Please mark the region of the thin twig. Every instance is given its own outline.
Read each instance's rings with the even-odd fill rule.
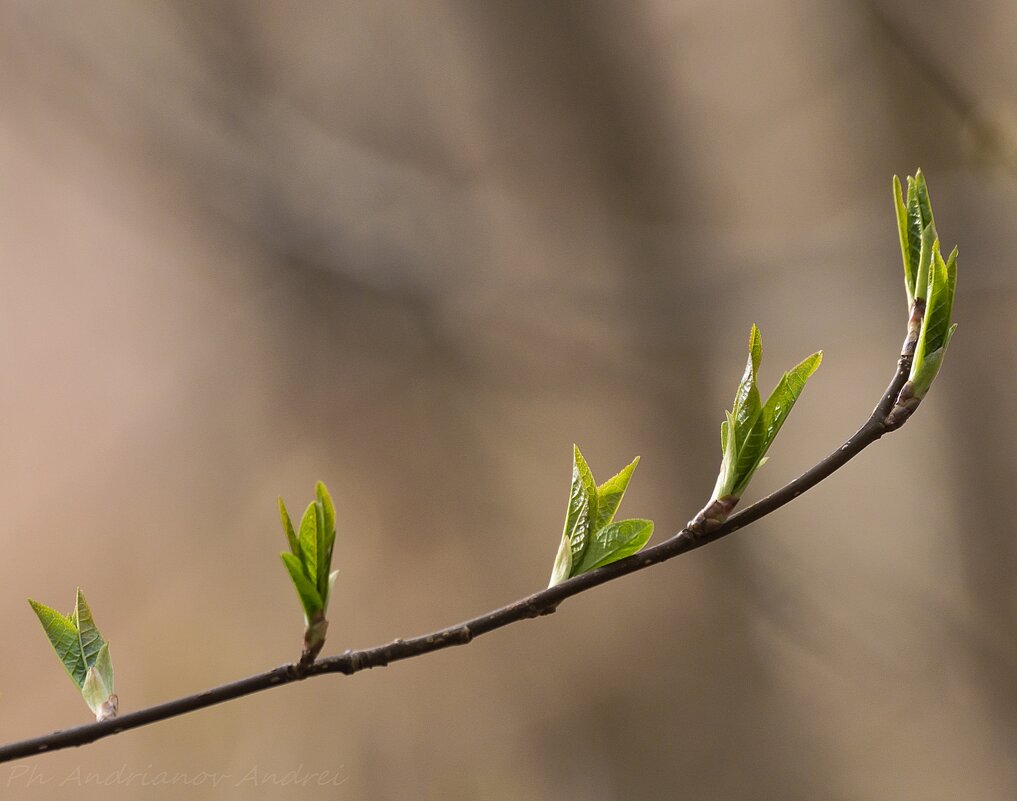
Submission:
[[[101,722],[84,725],[0,746],[0,763],[90,743],[109,736],[310,677],[336,673],[347,675],[470,642],[479,636],[521,620],[553,613],[562,601],[617,578],[666,561],[724,537],[779,509],[839,469],[865,448],[893,429],[885,420],[909,374],[914,343],[909,336],[891,383],[868,420],[837,450],[785,486],[733,516],[710,533],[698,535],[685,528],[662,543],[627,558],[573,578],[463,623],[407,640],[398,639],[385,645],[325,658],[310,665],[287,664],[247,678]]]

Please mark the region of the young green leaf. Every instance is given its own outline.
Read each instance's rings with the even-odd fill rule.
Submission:
[[[98,654],[105,644],[94,623],[93,617],[83,594],[79,588],[76,595],[76,603],[74,617],[77,626],[82,658],[86,668],[91,668],[95,662]]]
[[[733,413],[725,411],[725,421],[722,425],[721,435],[722,445],[722,463],[712,497],[717,498],[729,495],[736,482],[736,474],[735,470],[738,457],[738,452],[734,432],[736,428],[736,423]]]
[[[729,494],[740,497],[743,493],[760,462],[764,456],[769,443],[765,440],[765,422],[761,410],[756,415],[745,423],[740,432],[742,440],[738,447],[738,451],[732,471],[735,481]]]
[[[322,505],[316,501],[314,505],[315,515],[315,523],[317,542],[317,573],[315,579],[317,589],[324,602],[327,589],[327,576],[330,566],[326,560],[326,538],[324,528],[324,511]]]
[[[896,174],[893,179],[894,200],[899,232],[899,236],[905,273],[905,280],[908,308],[910,308],[914,301],[915,271],[912,260],[909,236],[909,221],[908,212],[903,195],[902,185]]]
[[[947,347],[957,326],[951,322],[953,304],[956,288],[956,270],[957,248],[953,249],[946,263],[941,257],[938,239],[933,248],[933,255],[929,278],[928,301],[921,331],[915,352],[909,379],[913,396],[919,400],[923,398],[939,371]]]
[[[287,538],[291,551],[297,558],[302,560],[302,557],[299,540],[296,534],[291,520],[281,495],[278,500],[280,520]]]
[[[924,299],[928,282],[927,276],[931,258],[931,247],[936,238],[936,228],[926,181],[919,169],[914,177],[908,176],[906,196],[902,192],[900,180],[894,175],[893,185],[896,216],[904,266],[908,308],[912,308],[916,300]]]
[[[923,234],[927,227],[934,224],[928,192],[924,176],[919,168],[914,177],[908,176],[908,234],[911,265],[917,265],[919,261]],[[920,291],[923,287],[918,278],[916,269],[915,290]]]
[[[920,215],[920,222],[922,229],[930,225],[934,225],[934,220],[926,180],[922,171],[918,169],[914,178],[914,182],[916,189],[916,198]]]
[[[324,513],[325,529],[326,533],[331,532],[333,539],[335,531],[336,523],[335,510],[333,502],[327,489],[323,482],[319,481],[316,484],[316,500],[322,507]]]
[[[593,529],[597,530],[611,523],[622,500],[634,470],[640,460],[637,456],[633,461],[613,477],[596,488],[597,504],[597,514]]]
[[[652,536],[653,524],[651,520],[631,519],[610,524],[595,532],[581,562],[577,567],[574,574],[578,575],[606,565],[639,552]]]
[[[303,569],[306,577],[317,587],[319,540],[319,535],[317,523],[317,504],[312,501],[306,508],[301,520],[299,537]]]
[[[299,530],[295,531],[281,498],[279,504],[281,521],[291,548],[291,553],[282,552],[281,557],[298,595],[304,614],[305,628],[304,647],[299,664],[305,667],[313,662],[323,646],[328,626],[326,615],[329,600],[338,572],[330,570],[336,534],[336,517],[334,504],[325,485],[319,481],[315,487],[315,499],[308,504],[301,518]]]
[[[735,420],[736,445],[740,448],[745,439],[749,434],[753,422],[761,410],[761,401],[757,383],[757,374],[761,359],[762,351],[761,336],[757,325],[752,325],[749,342],[750,352],[744,373],[736,394],[733,409]]]
[[[114,691],[113,669],[108,646],[105,642],[97,653],[95,662],[87,672],[81,690],[83,699],[99,720],[114,716],[116,711],[116,699]],[[110,708],[113,714],[109,714]]]
[[[785,373],[765,404],[763,414],[766,424],[766,432],[765,437],[768,445],[773,441],[804,388],[808,379],[821,365],[823,353],[820,351],[808,357],[789,371]]]
[[[924,348],[928,353],[944,347],[950,325],[956,285],[956,268],[957,248],[952,251],[947,262],[942,259],[938,239],[933,246],[933,268],[929,278],[929,302],[927,306],[921,337],[924,341]]]
[[[724,521],[746,489],[754,473],[766,460],[766,454],[808,379],[821,362],[821,353],[813,354],[784,375],[763,406],[760,401],[757,383],[757,372],[761,362],[762,348],[760,330],[753,324],[749,340],[750,353],[745,372],[739,384],[732,410],[726,413],[721,428],[722,463],[710,502],[689,525],[695,530],[702,530],[708,526],[714,527]]]
[[[563,536],[553,564],[552,571],[548,586],[554,586],[568,579],[572,574],[572,561],[570,543],[567,536]]]
[[[636,552],[643,546],[652,532],[652,523],[648,531],[642,525],[636,530],[629,524],[650,522],[646,521],[627,521],[612,523],[638,461],[638,457],[613,477],[598,487],[589,468],[578,447],[574,445],[572,478],[563,536],[555,559],[549,586],[553,586],[567,579]]]
[[[588,544],[591,531],[597,517],[597,488],[592,473],[578,447],[574,445],[573,471],[567,515],[563,534],[568,539],[571,565],[578,564]]]
[[[329,573],[336,534],[335,509],[331,498],[325,485],[320,480],[316,485],[316,502],[322,511],[321,523],[322,527],[322,548],[320,552],[324,554],[319,570],[320,582],[319,588],[326,606],[329,594]]]
[[[36,614],[61,663],[78,688],[82,686],[87,669],[81,650],[77,627],[72,619],[41,603],[29,599],[29,603]]]
[[[108,643],[104,643],[98,654],[94,663],[90,669],[96,671],[111,694],[115,691],[114,671],[109,649]]]
[[[912,176],[907,177],[907,224],[908,246],[908,260],[912,266],[912,275],[917,275],[917,267],[919,256],[922,230],[923,232],[925,225],[922,219],[920,208],[918,204],[915,182]]]
[[[113,692],[113,669],[108,647],[94,623],[93,617],[82,592],[78,588],[74,610],[66,617],[49,607],[30,599],[30,603],[65,669],[80,691],[84,699],[100,721],[116,716],[117,700]]]
[[[934,227],[931,223],[923,231],[921,237],[921,246],[915,282],[915,289],[914,294],[916,300],[927,300],[929,279],[929,271],[933,261],[933,250],[938,244]]]
[[[282,552],[281,556],[298,594],[305,616],[305,624],[317,613],[323,611],[323,603],[320,595],[316,587],[305,574],[303,564],[292,553]]]
[[[914,178],[908,178],[907,215],[907,252],[905,258],[905,270],[908,282],[908,298],[912,305],[908,344],[904,353],[911,356],[910,374],[885,421],[892,428],[899,426],[913,413],[938,374],[948,345],[956,329],[952,321],[953,304],[956,288],[957,248],[943,261],[930,200],[924,177],[919,169]],[[900,228],[900,203],[897,203],[898,224]],[[895,180],[895,193],[899,191],[900,181]]]

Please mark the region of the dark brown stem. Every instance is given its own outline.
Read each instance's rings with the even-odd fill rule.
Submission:
[[[347,675],[470,642],[477,637],[521,620],[552,614],[562,601],[599,585],[668,560],[726,536],[779,509],[836,471],[869,445],[893,429],[885,422],[910,372],[911,357],[906,346],[893,378],[869,419],[841,447],[787,485],[708,531],[693,533],[687,527],[664,542],[625,559],[581,575],[454,626],[406,640],[397,639],[385,645],[325,658],[311,664],[286,664],[257,675],[100,722],[80,726],[0,746],[0,763],[66,748],[85,745],[105,737],[314,676],[336,673]]]

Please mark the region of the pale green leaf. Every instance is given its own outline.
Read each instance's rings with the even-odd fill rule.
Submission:
[[[767,448],[772,443],[795,403],[802,392],[808,379],[820,366],[823,353],[820,351],[813,354],[784,374],[765,404],[763,415],[766,427],[765,437]]]
[[[331,565],[336,533],[336,517],[334,505],[326,486],[320,480],[316,486],[316,497],[324,512],[323,540],[324,544],[324,573],[327,575]]]
[[[335,570],[330,573],[328,578],[327,595],[322,599],[323,603],[323,608],[327,610],[328,602],[332,594],[337,578],[339,574],[339,570]]]
[[[925,228],[917,198],[917,191],[913,176],[907,176],[907,227],[908,249],[908,260],[911,266],[914,276],[917,276],[921,245],[922,232]]]
[[[639,461],[638,455],[631,463],[610,479],[597,487],[596,493],[597,501],[597,510],[596,519],[593,525],[593,530],[595,531],[611,523],[622,500],[634,470]]]
[[[933,250],[939,246],[934,226],[930,223],[922,232],[921,245],[915,282],[915,297],[919,299],[928,299],[928,287],[930,276],[930,267],[933,262]]]
[[[92,667],[98,654],[104,645],[104,641],[94,623],[93,617],[82,592],[79,587],[76,597],[75,617],[78,630],[81,651],[86,669]]]
[[[916,271],[911,259],[908,229],[908,212],[904,200],[902,187],[899,178],[895,175],[893,179],[893,184],[895,207],[898,224],[900,242],[904,266],[907,297],[909,309],[913,301]]]
[[[111,694],[115,692],[114,670],[109,650],[108,643],[104,643],[91,669],[97,671]]]
[[[299,532],[299,540],[303,570],[306,576],[311,583],[317,586],[318,564],[318,557],[319,553],[318,546],[319,538],[317,522],[317,504],[313,500],[307,507],[302,517]]]
[[[933,264],[929,279],[929,296],[922,334],[925,339],[925,350],[938,350],[944,346],[950,324],[956,285],[956,247],[950,255],[948,263],[943,261],[937,240],[933,250]]]
[[[99,710],[109,697],[110,695],[102,681],[101,677],[94,668],[88,670],[80,690],[83,699],[94,714],[98,715]]]
[[[104,643],[97,655],[96,661],[88,670],[81,687],[81,694],[86,703],[96,715],[114,692],[112,668],[112,664],[110,659],[108,645]]]
[[[933,223],[927,189],[924,177],[919,169],[914,177],[908,177],[907,209],[908,213],[908,237],[910,262],[915,270],[915,294],[919,297],[924,289],[918,278],[918,267],[920,258],[923,233],[929,225]]]
[[[742,442],[751,429],[752,423],[762,407],[757,384],[757,374],[761,359],[762,348],[760,331],[757,326],[753,325],[750,334],[749,344],[750,352],[746,365],[745,371],[738,387],[732,411],[736,421],[734,428],[736,446],[740,448]]]
[[[726,420],[722,425],[722,440],[723,452],[722,461],[712,498],[724,497],[732,494],[735,480],[735,468],[738,454],[735,443],[735,437],[729,433],[735,428],[735,421],[732,412],[725,411]]]
[[[280,520],[285,532],[292,553],[300,559],[301,557],[301,551],[299,541],[297,537],[291,520],[281,495],[278,500]]]
[[[323,506],[319,501],[314,503],[315,509],[317,537],[317,555],[318,553],[316,584],[320,596],[324,599],[327,594],[327,584],[330,567],[328,556],[329,546],[325,529],[325,514]]]
[[[574,445],[574,457],[573,470],[567,514],[563,534],[568,539],[571,555],[571,561],[573,565],[579,562],[588,544],[592,528],[597,516],[597,493],[596,484],[589,468],[578,447]]]
[[[761,333],[757,325],[753,324],[750,333],[749,345],[750,349],[750,359],[752,366],[754,372],[758,372],[761,362],[762,350]]]
[[[734,478],[734,484],[730,494],[741,497],[761,458],[765,455],[767,444],[765,437],[765,424],[761,411],[751,422],[743,426],[742,435],[743,439],[738,448],[737,456],[732,470]]]
[[[761,337],[757,327],[753,326],[750,342],[750,357],[737,393],[734,407],[721,425],[722,463],[712,497],[716,499],[732,496],[741,497],[752,476],[765,459],[766,452],[801,392],[807,379],[821,362],[821,353],[814,354],[784,375],[764,406],[760,402],[755,375],[761,360]]]
[[[81,650],[77,627],[72,619],[41,603],[29,599],[29,603],[36,614],[61,663],[78,688],[82,686],[87,670]]]
[[[923,324],[916,348],[909,378],[914,396],[920,399],[924,397],[940,369],[948,345],[956,329],[956,324],[951,324],[952,310],[956,288],[956,272],[957,248],[952,251],[946,262],[942,260],[937,241],[929,283],[929,299]]]
[[[304,572],[303,566],[299,559],[291,553],[283,552],[281,557],[289,573],[300,599],[305,615],[305,622],[309,621],[317,612],[323,611],[324,607],[322,600],[315,585],[308,578]]]
[[[650,520],[632,519],[613,523],[595,532],[581,563],[573,568],[572,575],[578,575],[619,560],[640,551],[652,535],[653,524]]]
[[[335,530],[336,524],[335,507],[326,486],[323,482],[319,481],[316,484],[316,499],[321,504],[324,511],[325,525],[326,530]]]
[[[930,224],[934,225],[934,220],[926,181],[921,169],[917,169],[915,179],[917,200],[921,214],[922,225],[923,229]]]
[[[548,586],[554,586],[569,578],[571,574],[572,562],[570,541],[567,536],[563,535],[553,566],[551,577]]]
[[[921,399],[926,395],[933,381],[939,373],[945,352],[945,348],[940,348],[930,353],[924,354],[920,364],[913,368],[909,381],[912,385],[912,392],[915,397]]]

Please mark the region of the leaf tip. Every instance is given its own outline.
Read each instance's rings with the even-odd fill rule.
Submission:
[[[749,348],[754,352],[760,348],[761,348],[761,332],[757,324],[753,323],[750,331],[749,340]]]

